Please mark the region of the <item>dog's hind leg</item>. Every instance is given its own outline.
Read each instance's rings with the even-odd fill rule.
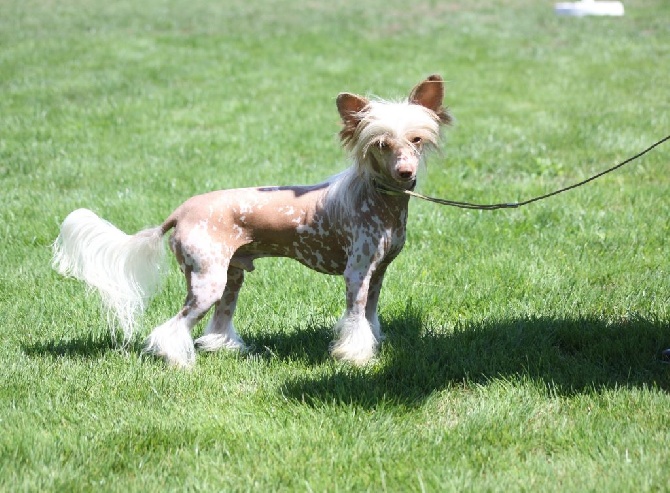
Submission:
[[[188,287],[188,294],[184,306],[176,316],[154,329],[146,341],[145,351],[164,358],[168,364],[183,367],[191,367],[195,362],[195,351],[191,333],[194,326],[223,295],[226,284],[228,261],[221,263],[210,264],[206,269],[193,270],[189,267],[185,271]]]
[[[244,270],[231,265],[228,270],[226,286],[222,297],[215,306],[215,311],[202,336],[195,340],[195,345],[197,349],[205,351],[216,351],[222,349],[241,350],[245,350],[245,344],[235,330],[232,321],[238,297],[239,292],[244,280]]]

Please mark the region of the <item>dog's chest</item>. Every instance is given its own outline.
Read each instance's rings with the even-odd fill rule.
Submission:
[[[407,209],[403,207],[386,207],[380,208],[378,204],[371,202],[364,202],[353,217],[349,226],[351,233],[348,254],[356,263],[363,262],[378,263],[384,261],[389,262],[399,254],[404,245],[406,237],[406,229]]]
[[[359,224],[345,226],[338,224],[328,229],[317,231],[312,227],[298,228],[297,234],[289,255],[307,266],[317,271],[332,274],[343,274],[348,265],[367,265],[378,264],[384,261],[390,262],[402,250],[405,240],[405,229],[400,227],[394,228],[381,225]]]

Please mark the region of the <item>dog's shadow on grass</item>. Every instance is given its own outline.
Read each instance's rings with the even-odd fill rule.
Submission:
[[[335,370],[316,377],[298,377],[285,383],[282,390],[286,397],[305,402],[318,403],[347,402],[372,407],[382,402],[392,402],[411,406],[419,404],[434,392],[463,382],[485,384],[493,379],[529,378],[543,382],[550,391],[566,396],[606,388],[637,387],[656,387],[670,392],[670,366],[661,362],[661,352],[670,341],[670,326],[666,323],[635,317],[612,322],[593,317],[581,317],[570,319],[535,318],[464,324],[451,331],[432,330],[425,327],[421,314],[411,308],[401,317],[383,321],[386,337],[378,363],[359,369],[339,364]],[[317,342],[309,342],[305,334],[297,333],[287,340],[278,335],[276,340],[268,339],[262,341],[277,357],[303,358],[310,363],[322,363],[326,360],[330,329],[315,330],[308,337],[317,337]],[[302,348],[299,354],[294,353],[296,347]]]
[[[88,334],[72,338],[57,340],[38,341],[30,343],[23,343],[22,348],[24,353],[29,356],[37,356],[41,357],[46,355],[51,356],[56,358],[63,357],[75,359],[95,359],[111,351],[116,351],[123,347],[121,343],[117,342],[111,338],[109,333],[104,334]],[[132,344],[127,349],[131,351],[135,349]]]
[[[302,366],[314,367],[315,371],[298,371],[283,384],[281,391],[287,398],[315,404],[341,402],[373,407],[385,401],[411,406],[418,405],[436,391],[464,383],[485,385],[493,379],[529,378],[542,382],[553,392],[563,395],[572,395],[603,388],[644,387],[670,391],[670,365],[661,363],[661,352],[670,342],[670,324],[637,316],[613,321],[592,316],[569,318],[537,318],[461,323],[453,330],[431,329],[420,312],[410,306],[403,314],[382,321],[386,336],[378,362],[362,368],[332,361],[327,350],[333,335],[331,326],[317,322],[290,333],[248,334],[244,337],[253,348],[252,355],[297,362]],[[119,345],[107,334],[90,334],[75,338],[24,343],[23,350],[27,355],[61,357],[77,359],[96,359],[111,351],[119,351]],[[127,351],[141,353],[140,345],[130,344]]]

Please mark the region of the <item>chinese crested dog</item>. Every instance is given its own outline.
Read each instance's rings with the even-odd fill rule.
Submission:
[[[146,350],[177,366],[188,367],[194,365],[196,350],[244,349],[244,344],[233,325],[233,316],[245,273],[254,270],[254,259],[273,256],[290,257],[321,273],[343,275],[346,285],[346,310],[335,326],[335,340],[331,346],[332,357],[362,366],[374,357],[383,338],[377,312],[377,307],[385,271],[404,246],[409,197],[401,192],[415,188],[418,168],[428,150],[438,145],[441,125],[450,124],[451,117],[443,105],[444,85],[441,76],[433,75],[417,85],[406,100],[391,103],[342,92],[337,98],[337,107],[342,121],[341,142],[352,158],[351,167],[320,184],[309,186],[277,186],[214,191],[187,199],[160,225],[129,236],[87,209],[76,209],[65,218],[54,246],[54,266],[61,274],[76,277],[97,290],[129,340],[137,319],[158,287],[165,271],[164,236],[171,231],[168,243],[186,279],[187,297],[178,314],[152,330],[146,342]],[[192,330],[212,307],[214,312],[201,337],[193,341]]]

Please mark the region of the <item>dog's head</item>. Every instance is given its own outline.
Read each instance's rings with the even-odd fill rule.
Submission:
[[[406,100],[398,103],[374,100],[348,93],[341,93],[337,99],[337,105],[343,124],[340,134],[343,144],[352,154],[361,167],[365,167],[362,171],[371,173],[383,181],[393,183],[403,188],[410,188],[414,185],[419,165],[426,149],[437,146],[440,134],[440,125],[449,125],[453,119],[443,106],[444,86],[442,78],[438,75],[432,75],[417,85]]]

